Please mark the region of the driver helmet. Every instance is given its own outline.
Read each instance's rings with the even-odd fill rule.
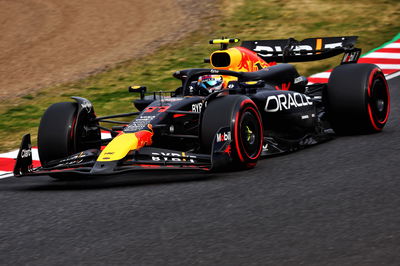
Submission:
[[[205,89],[210,93],[221,90],[223,85],[223,80],[222,76],[218,75],[205,75],[200,77],[199,78],[197,84],[200,87]]]

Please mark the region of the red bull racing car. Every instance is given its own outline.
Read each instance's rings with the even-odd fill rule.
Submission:
[[[261,157],[289,152],[330,139],[335,134],[350,134],[380,132],[389,118],[390,100],[387,82],[380,69],[374,64],[356,64],[361,50],[354,47],[357,36],[314,38],[297,41],[293,39],[244,41],[241,46],[228,48],[228,43],[235,43],[238,39],[222,39],[210,41],[222,45],[220,49],[211,54],[210,58],[205,60],[211,64],[212,68],[180,70],[174,73],[174,77],[181,81],[181,85],[174,91],[148,93],[145,87],[130,87],[128,91],[140,94],[140,98],[133,101],[136,112],[97,117],[90,101],[79,97],[71,97],[76,101],[56,103],[48,107],[41,120],[38,133],[38,149],[41,167],[32,168],[30,135],[24,135],[14,170],[14,176],[47,174],[58,179],[72,174],[87,175],[107,175],[143,169],[181,169],[220,170],[234,167],[243,169],[254,167]],[[325,59],[343,53],[342,63],[333,70],[327,84],[308,84],[307,78],[298,74],[294,66],[287,63]],[[101,139],[100,130],[110,131],[112,138]],[[121,117],[134,117],[128,121],[112,120]],[[106,128],[103,123],[116,124]]]

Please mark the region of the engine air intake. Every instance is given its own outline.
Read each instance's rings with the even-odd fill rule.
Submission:
[[[226,67],[230,66],[231,62],[231,58],[229,53],[223,52],[216,52],[212,54],[211,59],[211,64],[215,67]]]

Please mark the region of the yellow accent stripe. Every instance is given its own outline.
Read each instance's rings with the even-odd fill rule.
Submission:
[[[322,38],[321,40],[320,38],[316,40],[316,50],[320,50],[322,47]]]
[[[213,39],[215,40],[211,40],[210,43],[211,44],[223,44],[236,43],[240,41],[239,39]]]
[[[102,162],[115,161],[119,160],[125,157],[129,152],[130,151],[136,149],[138,144],[138,140],[135,134],[136,133],[126,133],[118,136],[113,139],[106,147],[101,153],[97,160],[98,161]]]

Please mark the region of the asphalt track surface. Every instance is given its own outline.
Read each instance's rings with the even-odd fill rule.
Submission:
[[[69,183],[53,180],[49,177],[9,178],[0,180],[0,265],[113,265],[348,265],[400,265],[400,127],[398,122],[400,115],[400,76],[390,80],[392,99],[392,110],[389,122],[381,134],[341,137],[320,145],[287,155],[262,160],[254,170],[239,172],[231,172],[206,176],[192,173],[150,172],[95,181],[81,181]]]

